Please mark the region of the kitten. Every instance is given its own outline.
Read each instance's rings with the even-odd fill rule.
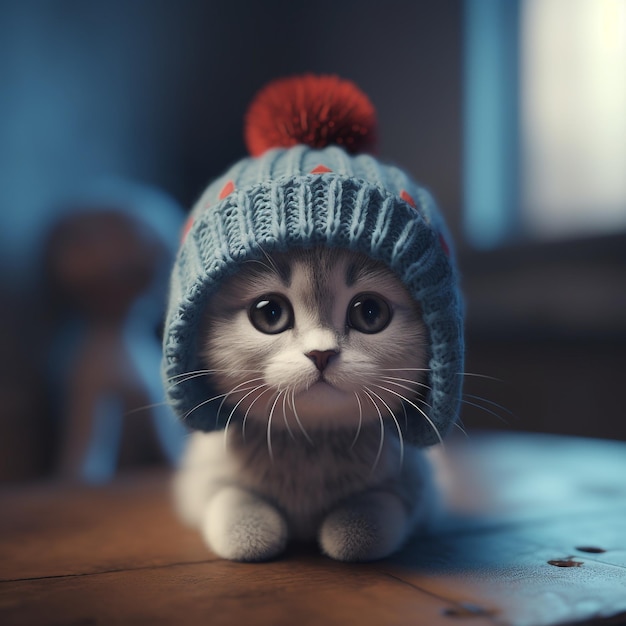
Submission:
[[[274,255],[263,262],[248,262],[213,295],[206,312],[201,352],[211,388],[228,420],[224,431],[193,434],[175,484],[176,507],[187,522],[200,529],[208,546],[220,557],[246,561],[266,560],[282,553],[289,540],[318,540],[324,554],[343,561],[366,561],[382,558],[396,551],[415,528],[426,523],[434,507],[434,490],[424,452],[403,442],[404,413],[403,398],[424,409],[428,338],[419,307],[399,280],[384,265],[360,254],[336,249],[316,248]]]

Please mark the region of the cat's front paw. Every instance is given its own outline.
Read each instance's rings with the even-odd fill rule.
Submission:
[[[321,526],[319,539],[323,552],[337,560],[352,562],[377,560],[388,556],[397,550],[404,542],[408,533],[408,517],[405,507],[397,497],[388,493],[379,492],[374,494],[367,494],[351,500],[330,513]]]
[[[209,546],[219,557],[240,561],[261,561],[270,559],[282,553],[286,547],[288,536],[287,524],[282,515],[266,501],[244,490],[232,487],[223,489],[210,500],[204,515],[202,525],[202,535]]]

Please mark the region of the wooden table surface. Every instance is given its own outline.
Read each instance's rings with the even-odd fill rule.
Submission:
[[[0,625],[200,624],[337,625],[463,625],[626,624],[626,443],[537,435],[474,435],[469,443],[449,445],[447,455],[451,467],[444,477],[453,507],[435,536],[414,539],[397,557],[376,563],[352,565],[333,562],[309,547],[294,547],[280,560],[259,565],[222,561],[208,552],[196,532],[180,526],[169,503],[169,477],[163,472],[145,472],[119,477],[113,484],[96,488],[38,484],[0,490]]]

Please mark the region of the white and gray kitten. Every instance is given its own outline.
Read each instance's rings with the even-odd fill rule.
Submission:
[[[230,278],[210,301],[206,315],[202,352],[212,391],[217,393],[228,422],[224,431],[193,434],[174,484],[177,507],[184,520],[200,529],[207,544],[217,555],[234,560],[252,561],[270,559],[283,551],[289,540],[317,540],[325,554],[343,561],[364,561],[382,558],[396,551],[416,527],[426,523],[434,507],[434,491],[424,452],[402,441],[404,414],[402,397],[424,407],[428,336],[418,306],[398,279],[383,265],[355,252],[317,248],[273,255],[263,262],[248,262],[238,274]]]

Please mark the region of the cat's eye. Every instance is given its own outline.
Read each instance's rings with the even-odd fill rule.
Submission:
[[[368,293],[362,293],[353,298],[348,308],[348,317],[347,322],[349,327],[366,334],[372,334],[380,332],[386,328],[391,320],[392,315],[391,308],[387,301],[382,297],[376,294]]]
[[[249,318],[253,326],[258,330],[266,334],[277,334],[293,327],[294,321],[294,316],[292,307],[288,299],[280,294],[267,294],[257,299],[251,306],[249,310]]]

